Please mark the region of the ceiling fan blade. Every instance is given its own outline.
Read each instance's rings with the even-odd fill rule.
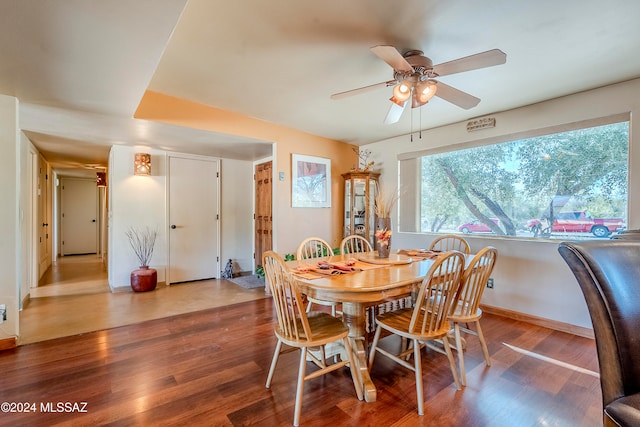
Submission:
[[[399,71],[413,72],[413,68],[395,47],[391,46],[383,45],[379,45],[370,48],[371,51],[381,59],[391,66],[394,70]]]
[[[436,65],[433,68],[434,72],[441,76],[449,75],[472,70],[489,67],[506,63],[506,54],[498,49],[494,49],[488,51],[465,57]]]
[[[436,82],[437,89],[435,96],[439,97],[447,101],[464,109],[469,109],[477,106],[480,101],[480,99],[443,83],[439,81]]]
[[[404,110],[404,108],[406,104],[406,102],[401,106],[400,106],[393,102],[391,102],[391,105],[384,121],[384,124],[392,124],[398,122]]]
[[[388,87],[393,85],[397,82],[394,79],[389,81],[383,82],[363,87],[355,89],[334,94],[329,97],[332,99],[341,99],[355,95],[371,91],[377,89],[381,87]]]

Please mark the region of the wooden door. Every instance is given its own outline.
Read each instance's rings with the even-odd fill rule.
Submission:
[[[254,177],[255,177],[255,251],[254,256],[256,265],[262,265],[262,254],[266,251],[272,249],[272,161],[256,165]]]
[[[97,189],[95,180],[68,178],[61,178],[61,217],[62,255],[89,254],[97,252]]]
[[[218,250],[219,242],[218,172],[219,166],[217,159],[199,159],[175,157],[171,156],[169,160],[169,266],[168,283],[175,283],[207,279],[218,277],[220,271]]]

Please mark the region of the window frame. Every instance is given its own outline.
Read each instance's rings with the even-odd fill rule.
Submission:
[[[471,148],[494,145],[582,129],[609,125],[619,123],[626,123],[629,127],[629,137],[627,141],[627,199],[624,217],[628,223],[630,205],[629,200],[630,180],[631,144],[631,118],[630,113],[622,113],[602,117],[511,133],[485,138],[473,140],[416,151],[398,154],[398,187],[403,189],[398,206],[398,232],[418,233],[428,235],[438,235],[452,232],[448,229],[441,231],[422,231],[421,216],[421,161],[421,157],[464,150]],[[532,239],[533,236],[506,236],[484,233],[477,236],[523,240]],[[557,242],[560,237],[536,237],[535,241],[547,240]]]

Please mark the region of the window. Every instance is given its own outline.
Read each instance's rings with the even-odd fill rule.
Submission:
[[[511,237],[572,239],[587,238],[603,238],[626,226],[627,208],[629,124],[627,120],[590,127],[577,127],[571,130],[446,152],[401,157],[400,168],[401,187],[409,189],[409,194],[401,194],[399,226],[401,231],[489,234]]]

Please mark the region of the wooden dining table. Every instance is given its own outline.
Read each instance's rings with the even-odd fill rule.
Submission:
[[[342,303],[343,320],[349,328],[349,334],[365,399],[368,403],[376,401],[376,388],[372,381],[368,368],[367,346],[365,338],[366,330],[366,309],[370,306],[407,296],[417,289],[433,263],[432,259],[413,257],[401,254],[390,254],[389,258],[378,258],[376,251],[358,254],[342,255],[299,261],[288,261],[288,266],[292,271],[302,292],[313,298],[326,301]],[[300,265],[317,266],[318,261],[325,261],[330,264],[335,263],[342,265],[348,260],[357,262],[353,265],[356,271],[332,275],[327,275],[299,272]]]

